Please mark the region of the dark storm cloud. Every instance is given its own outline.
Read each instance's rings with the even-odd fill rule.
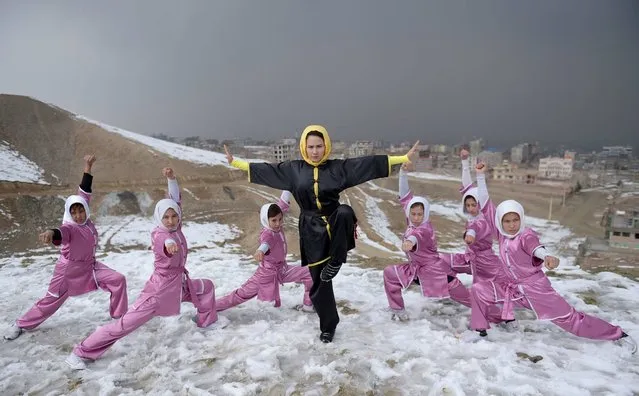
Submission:
[[[523,140],[583,146],[639,143],[639,3],[633,0],[612,2],[583,0],[518,2],[508,1],[268,1],[189,1],[181,3],[162,1],[117,1],[0,2],[0,91],[30,95],[103,121],[146,134],[161,133],[177,136],[189,136],[274,138],[295,135],[308,123],[324,123],[337,139],[385,138],[454,143],[476,137],[486,137],[490,146],[504,147]]]

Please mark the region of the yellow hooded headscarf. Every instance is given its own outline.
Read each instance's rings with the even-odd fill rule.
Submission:
[[[324,126],[318,125],[308,125],[304,130],[301,136],[299,144],[302,157],[307,163],[313,166],[317,166],[325,162],[329,158],[331,151],[331,141],[329,136]],[[314,131],[319,132],[323,137],[325,148],[325,152],[323,158],[318,162],[313,162],[308,156],[306,150],[306,140],[309,133]]]

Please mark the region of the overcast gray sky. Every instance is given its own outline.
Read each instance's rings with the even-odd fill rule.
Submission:
[[[120,1],[0,1],[0,92],[30,95],[93,118],[145,134],[161,133],[178,136],[277,138],[296,135],[309,123],[324,123],[334,139],[420,139],[425,142],[457,143],[479,135],[487,139],[489,146],[506,147],[521,140],[584,146],[604,144],[639,144],[639,1],[630,0],[440,1],[416,0],[330,0]]]

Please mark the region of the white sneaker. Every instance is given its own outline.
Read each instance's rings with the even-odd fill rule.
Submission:
[[[620,346],[626,350],[630,351],[631,354],[635,354],[637,350],[637,345],[633,338],[628,335],[624,333],[625,336],[615,341],[616,344]]]
[[[390,310],[392,311],[391,320],[403,322],[409,320],[409,316],[407,312],[403,309],[401,310]]]
[[[479,331],[471,330],[465,330],[459,337],[462,342],[467,343],[473,343],[481,341],[486,339],[488,337],[486,336],[482,336],[480,332]]]
[[[86,364],[84,359],[80,357],[73,353],[72,353],[66,358],[65,363],[68,365],[74,370],[82,370],[86,369]]]
[[[498,326],[499,327],[505,331],[510,333],[517,332],[519,329],[519,324],[517,320],[513,320],[513,321],[499,323]]]
[[[210,325],[204,328],[200,328],[200,329],[205,330],[215,330],[222,329],[226,327],[230,324],[230,320],[224,316],[218,315],[218,320]]]
[[[19,327],[15,322],[6,332],[4,335],[4,339],[7,340],[14,340],[20,336],[23,332],[23,328]]]
[[[314,313],[316,312],[314,307],[313,305],[309,305],[299,304],[295,306],[295,308],[296,310],[301,311],[307,313]]]

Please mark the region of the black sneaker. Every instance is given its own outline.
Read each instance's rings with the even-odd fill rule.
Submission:
[[[322,342],[325,343],[331,343],[333,339],[334,335],[334,332],[322,332],[319,337]]]

